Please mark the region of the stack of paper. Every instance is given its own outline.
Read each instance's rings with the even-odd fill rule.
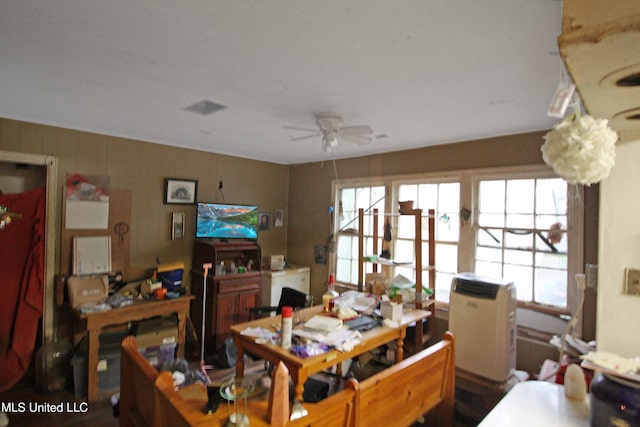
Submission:
[[[612,353],[600,351],[601,352],[591,352],[588,354],[580,357],[583,359],[582,366],[589,369],[600,370],[605,373],[640,382],[640,361],[636,358],[624,358]]]
[[[319,331],[328,332],[335,330],[342,327],[343,323],[341,319],[338,318],[320,315],[315,315],[309,320],[304,324],[305,328]]]

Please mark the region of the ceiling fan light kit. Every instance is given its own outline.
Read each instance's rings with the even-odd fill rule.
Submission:
[[[333,134],[327,134],[323,136],[323,150],[326,152],[331,152],[333,148],[337,146],[338,144],[338,140],[336,135],[332,133]]]

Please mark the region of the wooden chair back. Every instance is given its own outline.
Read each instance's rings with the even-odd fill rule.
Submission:
[[[355,427],[372,427],[411,426],[418,418],[423,416],[430,410],[435,409],[434,420],[438,426],[453,426],[455,377],[455,368],[454,337],[448,331],[441,341],[361,382],[356,386],[355,403]]]
[[[359,383],[353,379],[347,380],[344,390],[316,403],[303,403],[309,414],[299,419],[287,422],[285,427],[408,427],[431,410],[430,417],[437,426],[448,427],[453,426],[455,374],[455,348],[453,334],[446,333],[443,340]],[[174,389],[173,380],[169,372],[158,373],[138,351],[135,337],[126,337],[122,345],[120,426],[132,426],[175,427],[224,425],[229,415],[223,407],[211,415],[204,414],[202,402],[193,402],[182,399]],[[250,401],[248,411],[254,427],[267,427],[267,401]]]
[[[121,345],[121,368],[120,391],[120,427],[145,426],[154,426],[155,416],[155,407],[153,398],[155,383],[158,372],[138,350],[136,340],[132,335],[124,338]]]
[[[198,420],[203,418],[202,404],[195,405],[181,398],[175,390],[171,374],[167,371],[163,371],[158,376],[155,383],[156,389],[156,400],[155,404],[158,409],[156,423],[154,427],[188,427],[194,425]]]

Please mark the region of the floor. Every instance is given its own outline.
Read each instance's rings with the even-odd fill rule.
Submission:
[[[53,393],[43,393],[35,390],[33,375],[28,372],[20,383],[11,390],[0,394],[0,403],[4,406],[13,401],[14,411],[7,413],[10,427],[56,427],[79,426],[106,427],[119,427],[119,420],[113,416],[113,410],[109,400],[105,400],[95,403],[87,404],[80,399],[76,399],[73,392],[69,390],[65,390]],[[62,412],[39,412],[32,410],[36,404],[46,404],[57,405],[56,409],[62,405]]]

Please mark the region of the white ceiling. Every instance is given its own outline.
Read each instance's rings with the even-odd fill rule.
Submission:
[[[561,30],[562,1],[555,0],[111,0],[1,0],[0,5],[0,116],[4,117],[286,164],[357,156],[546,129],[557,122],[546,114],[563,69],[556,42]],[[323,153],[320,137],[296,141],[290,139],[307,133],[287,131],[283,126],[315,128],[315,114],[329,111],[342,115],[346,126],[368,124],[376,135],[387,135],[363,147],[343,141],[331,154]],[[205,99],[227,107],[209,116],[191,112],[185,108]]]

